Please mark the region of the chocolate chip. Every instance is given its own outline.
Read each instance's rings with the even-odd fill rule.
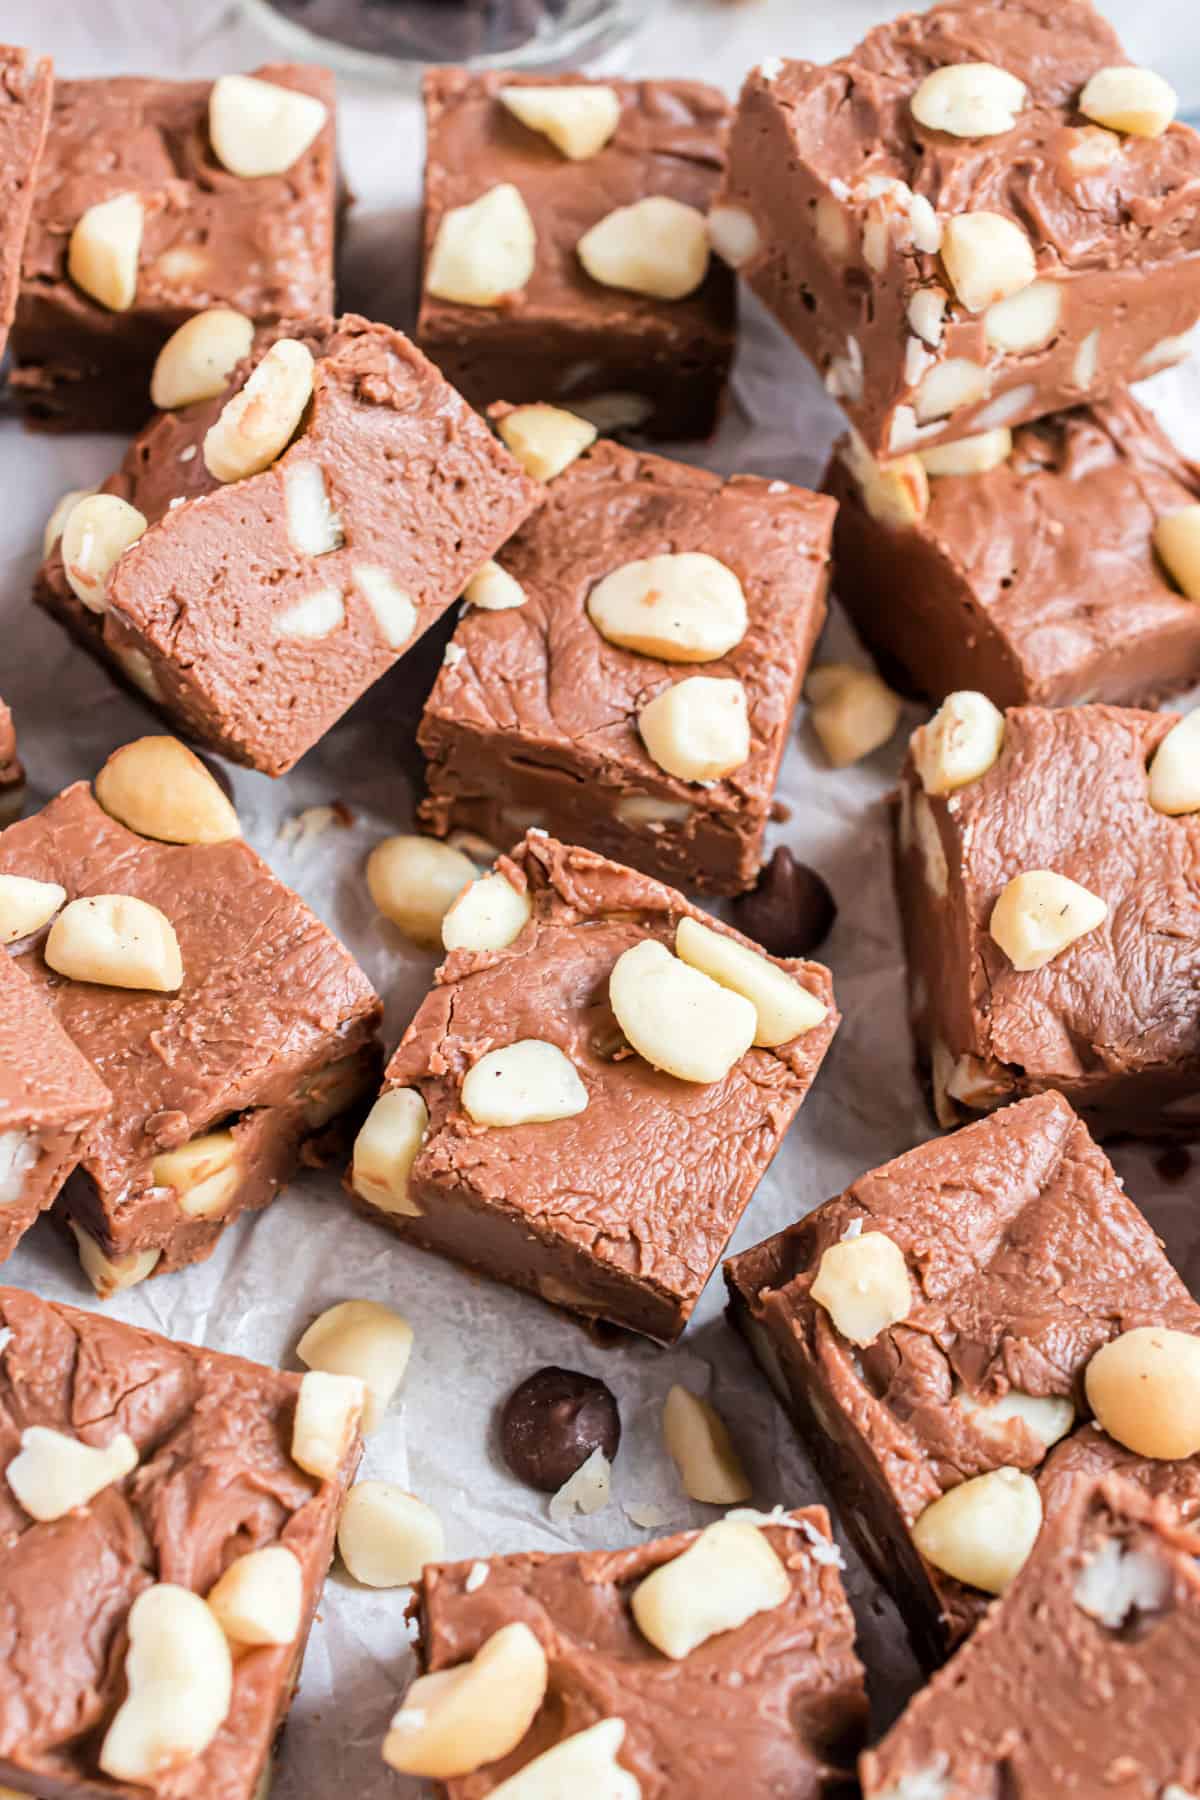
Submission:
[[[604,1382],[575,1371],[548,1366],[529,1377],[516,1388],[504,1406],[501,1421],[501,1443],[506,1462],[517,1477],[540,1491],[556,1493],[597,1448],[611,1461],[619,1446],[621,1427],[615,1397]]]
[[[836,917],[836,906],[826,882],[814,869],[796,861],[788,849],[779,846],[761,872],[756,888],[733,903],[734,924],[771,954],[781,957],[806,957],[826,939]]]

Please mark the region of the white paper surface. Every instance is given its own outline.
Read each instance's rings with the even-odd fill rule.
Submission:
[[[669,1352],[633,1340],[602,1350],[564,1315],[412,1249],[348,1208],[335,1173],[301,1177],[269,1211],[228,1231],[211,1261],[144,1285],[109,1303],[113,1314],[183,1339],[294,1368],[293,1346],[316,1312],[345,1297],[372,1297],[400,1308],[417,1336],[403,1398],[369,1445],[363,1474],[402,1482],[440,1511],[450,1556],[632,1543],[645,1538],[621,1506],[659,1505],[666,1530],[705,1523],[716,1514],[683,1498],[659,1435],[662,1400],[674,1381],[710,1396],[731,1422],[763,1508],[819,1496],[783,1416],[722,1318],[723,1284],[714,1278],[681,1345]],[[838,922],[825,950],[845,1020],[814,1088],[732,1243],[743,1248],[787,1224],[863,1172],[932,1132],[912,1075],[883,807],[915,708],[893,744],[867,763],[835,776],[826,769],[801,714],[793,730],[779,791],[792,816],[769,833],[824,873],[839,902]],[[246,836],[350,946],[386,999],[389,1049],[424,994],[434,963],[373,914],[362,875],[364,855],[381,836],[413,824],[412,732],[437,659],[417,650],[283,781],[230,770]],[[107,475],[124,447],[114,439],[27,437],[9,412],[0,423],[0,471],[6,519],[0,539],[0,691],[13,705],[30,782],[29,811],[71,780],[91,776],[114,746],[159,726],[28,602],[43,524],[60,492]],[[333,1573],[283,1745],[276,1800],[312,1800],[341,1790],[367,1800],[421,1793],[383,1767],[378,1746],[412,1667],[403,1615],[408,1593],[372,1593]],[[87,6],[0,0],[1,36],[54,52],[63,73],[218,73],[268,59],[273,46],[215,0],[116,0]],[[609,1508],[565,1528],[552,1525],[543,1502],[511,1477],[495,1450],[495,1410],[519,1378],[550,1362],[600,1375],[618,1395],[625,1429]],[[383,90],[342,87],[342,154],[359,203],[350,220],[342,304],[405,325],[420,181],[419,123],[413,101]],[[745,67],[767,54],[837,55],[885,10],[859,0],[809,7],[784,0],[681,0],[664,8],[623,61],[635,73],[706,75],[734,93]],[[812,483],[819,475],[839,417],[800,355],[749,302],[731,409],[714,446],[682,453],[720,469]],[[1113,1158],[1194,1284],[1200,1279],[1200,1243],[1189,1186],[1163,1187],[1148,1151],[1117,1147]],[[893,1612],[851,1557],[849,1577],[875,1691],[885,1712],[916,1677]],[[2,1278],[86,1307],[96,1301],[56,1231],[43,1222],[4,1269]],[[1192,367],[1143,389],[1193,454],[1200,448],[1200,375]],[[1137,7],[1138,52],[1149,58],[1169,41],[1200,51],[1190,0]],[[287,822],[336,798],[350,808],[354,822],[296,839]],[[843,621],[832,622],[819,656],[855,653]]]

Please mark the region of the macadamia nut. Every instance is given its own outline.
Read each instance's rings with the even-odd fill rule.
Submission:
[[[961,476],[985,473],[1007,461],[1011,455],[1013,446],[1011,429],[1000,427],[943,445],[935,446],[916,454],[929,476]]]
[[[131,895],[104,894],[71,900],[54,920],[44,948],[45,961],[51,969],[74,980],[135,989],[174,992],[183,984],[183,963],[174,927],[157,907]]]
[[[302,1379],[294,1420],[291,1455],[300,1468],[324,1480],[335,1480],[358,1432],[365,1407],[366,1392],[364,1382],[357,1377],[315,1370],[307,1372]]]
[[[224,484],[244,479],[269,467],[285,450],[298,428],[313,391],[315,363],[307,346],[295,338],[278,338],[255,368],[242,388],[229,400],[203,440],[203,456],[209,474]]]
[[[633,1048],[652,1066],[683,1080],[705,1085],[721,1081],[752,1045],[759,1025],[754,1004],[681,960],[659,941],[648,939],[621,953],[610,976],[609,997],[618,1025]]]
[[[611,571],[593,586],[587,601],[588,616],[604,638],[620,647],[671,662],[690,663],[711,661],[727,655],[745,636],[749,618],[742,584],[733,570],[706,553],[678,552],[636,560]]]
[[[751,744],[747,696],[741,680],[693,675],[664,689],[644,706],[638,716],[638,730],[650,758],[666,772],[688,782],[716,782],[742,766],[750,756]]]
[[[392,1483],[366,1480],[351,1488],[344,1505],[338,1529],[338,1547],[346,1567],[357,1582],[376,1588],[406,1587],[417,1581],[425,1564],[438,1561],[445,1553],[444,1530],[436,1511]]]
[[[0,874],[0,946],[14,943],[41,929],[55,916],[67,899],[66,890],[58,884],[10,874]]]
[[[579,84],[560,86],[510,86],[499,89],[499,98],[512,114],[528,127],[543,134],[570,160],[585,160],[597,154],[610,140],[619,122],[622,104],[617,90],[607,84]]]
[[[845,767],[873,753],[892,737],[900,721],[903,702],[874,672],[845,665],[825,664],[811,671],[806,690],[812,703],[811,722],[831,767]]]
[[[355,1193],[384,1212],[415,1217],[422,1211],[409,1193],[410,1176],[428,1128],[429,1116],[425,1101],[416,1089],[400,1088],[386,1091],[375,1102],[355,1141],[350,1181]]]
[[[43,558],[49,558],[55,546],[62,537],[67,519],[79,502],[98,493],[96,486],[69,490],[63,494],[50,514],[43,532],[42,547]]]
[[[1005,885],[992,910],[988,933],[1018,971],[1025,972],[1040,969],[1081,938],[1104,923],[1109,911],[1105,901],[1069,878],[1051,870],[1030,870],[1016,876]]]
[[[127,312],[136,298],[138,267],[144,227],[144,210],[139,196],[127,192],[89,207],[74,226],[68,245],[67,266],[69,277],[83,292],[112,312]]]
[[[791,1591],[787,1569],[762,1531],[753,1524],[724,1520],[707,1527],[683,1553],[657,1568],[640,1582],[631,1597],[631,1611],[644,1637],[666,1656],[680,1661],[714,1635],[738,1628],[751,1617],[785,1603]]]
[[[528,596],[517,580],[493,559],[484,564],[467,583],[462,594],[465,602],[482,610],[495,611],[509,610],[526,604]]]
[[[933,71],[921,82],[910,103],[913,116],[924,128],[971,140],[998,135],[1011,130],[1026,101],[1026,84],[1007,71],[989,62],[951,64]]]
[[[588,275],[602,285],[666,300],[680,300],[699,289],[707,274],[710,251],[706,219],[698,209],[667,196],[651,196],[609,213],[578,240],[577,254]]]
[[[752,1487],[723,1420],[710,1404],[677,1384],[669,1390],[663,1412],[663,1432],[666,1446],[677,1468],[686,1495],[702,1503],[731,1506],[751,1497]]]
[[[213,83],[209,101],[209,136],[215,156],[228,171],[241,178],[250,179],[283,174],[312,146],[327,121],[328,109],[318,98],[289,87],[240,74],[223,75]]]
[[[761,953],[703,925],[691,917],[682,918],[677,928],[675,947],[678,958],[711,977],[716,983],[746,998],[756,1008],[757,1026],[754,1041],[759,1046],[775,1048],[822,1023],[829,1009],[794,977]]]
[[[1042,1501],[1035,1480],[1008,1466],[955,1485],[923,1511],[911,1530],[917,1548],[931,1564],[957,1580],[995,1595],[1003,1593],[1023,1567],[1042,1525]]]
[[[985,695],[967,689],[950,694],[929,722],[914,732],[911,742],[913,763],[926,795],[947,795],[982,777],[996,762],[1003,746],[1005,726],[1004,716]]]
[[[154,1158],[152,1172],[155,1186],[173,1188],[177,1204],[189,1218],[210,1218],[222,1215],[232,1200],[243,1178],[236,1140],[232,1131],[225,1129],[197,1136],[174,1150],[161,1153]]]
[[[441,220],[428,262],[425,284],[428,294],[456,304],[495,307],[527,284],[535,269],[536,229],[519,190],[510,183],[500,183],[469,204],[448,210]]]
[[[946,220],[942,245],[942,261],[958,299],[970,313],[979,313],[1030,286],[1036,278],[1036,265],[1032,243],[1023,228],[1004,215],[986,211],[957,214]]]
[[[882,464],[871,455],[857,432],[852,431],[840,448],[840,456],[858,484],[863,504],[871,517],[896,529],[907,529],[919,523],[929,511],[929,488],[925,466],[918,457],[908,454]]]
[[[398,1772],[444,1781],[471,1773],[510,1754],[526,1734],[545,1697],[548,1679],[547,1656],[528,1625],[519,1622],[503,1626],[484,1642],[471,1660],[457,1667],[425,1675],[414,1681],[393,1720],[383,1748],[383,1759]]]
[[[193,316],[177,329],[158,353],[151,379],[151,401],[158,410],[174,410],[222,394],[237,363],[249,354],[254,336],[253,320],[228,307],[214,307]]]
[[[1190,1457],[1200,1451],[1200,1337],[1180,1331],[1148,1326],[1126,1331],[1099,1349],[1090,1359],[1085,1376],[1086,1397],[1100,1425],[1111,1437],[1140,1456],[1169,1460]]]
[[[893,1240],[880,1230],[867,1230],[832,1245],[824,1250],[811,1290],[811,1298],[827,1311],[835,1328],[854,1345],[864,1347],[874,1343],[881,1333],[908,1317],[914,1300],[904,1254]]]
[[[1056,1395],[1034,1396],[1017,1389],[1012,1389],[994,1401],[980,1402],[964,1391],[955,1396],[956,1404],[969,1415],[975,1427],[988,1438],[1004,1437],[1006,1427],[1014,1420],[1019,1421],[1045,1450],[1065,1437],[1073,1428],[1076,1416],[1074,1404],[1069,1397]]]
[[[25,1512],[40,1523],[55,1520],[85,1505],[106,1487],[130,1474],[138,1465],[138,1451],[127,1433],[117,1432],[106,1446],[99,1447],[47,1427],[33,1426],[22,1430],[20,1451],[8,1462],[5,1475],[9,1488]]]
[[[501,439],[531,477],[547,483],[558,475],[594,443],[598,434],[594,424],[572,412],[544,403],[532,403],[517,407],[498,421],[497,429]]]
[[[229,1644],[216,1618],[203,1599],[185,1587],[160,1582],[139,1592],[127,1615],[128,1648],[124,1664],[127,1693],[106,1732],[98,1755],[99,1767],[115,1780],[150,1787],[202,1754],[216,1736],[229,1712],[233,1689],[233,1666]]]
[[[93,1236],[70,1219],[68,1223],[76,1241],[81,1267],[99,1297],[105,1299],[139,1283],[153,1273],[162,1255],[161,1249],[154,1248],[110,1258]]]
[[[417,943],[432,948],[441,944],[444,919],[453,902],[475,879],[476,867],[467,856],[440,841],[422,836],[401,834],[384,839],[371,853],[366,866],[367,883],[372,901],[381,913]]]
[[[506,948],[519,937],[532,915],[532,905],[527,891],[518,891],[503,873],[495,872],[472,883],[463,890],[447,911],[442,922],[442,941],[447,952],[459,949],[474,952],[495,951]]]
[[[146,736],[113,751],[94,781],[95,798],[105,812],[141,836],[176,844],[211,844],[238,838],[241,834],[235,809],[202,761],[178,740],[168,736]]]
[[[404,1377],[412,1350],[413,1330],[406,1320],[386,1305],[370,1300],[348,1300],[326,1310],[310,1325],[297,1344],[297,1357],[306,1367],[359,1378],[365,1386],[363,1428],[366,1435],[376,1431]]]
[[[1179,720],[1161,741],[1149,763],[1148,803],[1156,810],[1167,815],[1180,815],[1200,811],[1200,707]]]
[[[754,218],[745,208],[725,205],[713,207],[708,214],[708,231],[712,248],[728,266],[738,270],[755,258],[762,247],[761,233]]]
[[[1103,69],[1091,77],[1080,94],[1079,107],[1084,115],[1115,132],[1142,137],[1159,137],[1174,119],[1179,99],[1168,82],[1152,70],[1133,66],[1120,65]]]
[[[107,607],[106,588],[109,575],[119,559],[148,529],[148,521],[140,511],[115,495],[95,494],[82,498],[68,515],[62,532],[61,551],[65,577],[76,597],[92,612],[103,613]]]
[[[984,315],[984,329],[988,345],[1003,353],[1017,355],[1048,345],[1058,329],[1062,308],[1063,288],[1060,282],[1038,280],[1018,292],[989,306]]]
[[[587,1109],[588,1093],[572,1062],[557,1045],[535,1039],[524,1039],[487,1053],[469,1070],[462,1083],[461,1104],[474,1123],[495,1127],[509,1127],[573,1117]]]
[[[400,650],[408,643],[416,626],[417,608],[410,594],[399,585],[386,570],[376,565],[355,564],[352,570],[354,584],[370,609],[389,649]]]
[[[301,1628],[304,1603],[303,1571],[297,1556],[287,1547],[277,1543],[245,1554],[232,1563],[210,1591],[207,1602],[228,1640],[235,1644],[249,1646],[284,1645],[294,1642]]]
[[[607,1718],[544,1751],[518,1772],[491,1790],[489,1800],[562,1800],[587,1795],[593,1800],[642,1800],[642,1789],[638,1779],[618,1763],[617,1757],[627,1731],[623,1719]]]
[[[1200,601],[1200,504],[1194,504],[1160,516],[1155,526],[1154,547],[1164,566],[1187,598]]]

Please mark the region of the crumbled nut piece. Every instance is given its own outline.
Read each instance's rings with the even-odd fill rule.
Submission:
[[[594,156],[609,142],[620,120],[621,102],[618,91],[609,85],[579,83],[565,86],[510,86],[499,89],[499,98],[512,114],[528,127],[543,134],[570,160],[583,160]]]
[[[218,306],[195,315],[178,328],[159,352],[151,379],[151,400],[158,410],[174,410],[222,394],[236,365],[249,354],[255,330],[252,320],[231,308]]]
[[[324,470],[314,461],[291,461],[284,473],[285,502],[289,540],[300,554],[316,557],[327,554],[341,547],[345,541],[340,518],[330,499]]]
[[[22,1197],[26,1176],[39,1160],[40,1146],[34,1134],[17,1128],[0,1133],[0,1207],[15,1203]],[[0,1346],[6,1341],[0,1332]]]
[[[638,715],[638,730],[650,758],[667,773],[689,782],[716,782],[740,767],[750,756],[751,744],[747,696],[740,679],[693,676],[667,687],[646,704]]]
[[[442,922],[442,942],[447,952],[459,949],[476,952],[493,951],[508,947],[520,934],[532,915],[532,905],[527,892],[517,890],[502,873],[493,873],[473,882],[463,890],[447,911]]]
[[[739,1627],[753,1616],[783,1604],[791,1594],[790,1580],[783,1562],[758,1526],[724,1519],[705,1528],[686,1550],[645,1577],[634,1590],[629,1603],[639,1630],[655,1648],[674,1660],[681,1660],[713,1636]]]
[[[945,898],[949,888],[949,867],[936,818],[924,792],[917,792],[911,801],[911,820],[913,840],[923,859],[925,880],[935,898]],[[901,805],[908,803],[906,794]]]
[[[911,108],[914,119],[927,128],[961,138],[984,138],[1010,131],[1026,101],[1026,84],[992,62],[956,63],[935,70],[923,80],[912,97]]]
[[[304,1602],[303,1571],[297,1556],[287,1547],[279,1543],[241,1555],[223,1574],[207,1596],[207,1603],[229,1642],[247,1646],[286,1645],[294,1642],[301,1628]]]
[[[428,1129],[429,1115],[424,1101],[416,1089],[390,1089],[376,1100],[355,1141],[350,1181],[355,1193],[383,1211],[417,1218],[422,1211],[409,1192],[410,1175]]]
[[[1086,126],[1073,131],[1071,145],[1067,152],[1067,160],[1073,172],[1085,176],[1107,169],[1122,153],[1123,147],[1120,137],[1113,132],[1096,126]]]
[[[610,1005],[629,1043],[651,1065],[683,1080],[705,1085],[723,1080],[753,1043],[759,1025],[755,1005],[679,959],[660,941],[648,939],[623,952],[614,966],[609,983]]]
[[[1159,516],[1154,529],[1154,548],[1168,572],[1188,599],[1200,601],[1200,504],[1194,504]]]
[[[155,1186],[172,1188],[178,1206],[190,1218],[208,1218],[221,1215],[228,1207],[242,1180],[237,1142],[231,1130],[218,1130],[194,1138],[175,1149],[157,1155],[153,1160],[152,1173]]]
[[[1005,1591],[1026,1561],[1042,1524],[1042,1502],[1035,1480],[1013,1468],[1005,1467],[960,1483],[929,1505],[916,1521],[911,1534],[918,1549],[931,1564],[957,1580],[997,1596]]]
[[[666,1446],[676,1465],[684,1491],[692,1499],[703,1503],[730,1506],[751,1497],[752,1487],[723,1420],[709,1403],[677,1384],[669,1390],[663,1411],[663,1430]]]
[[[814,228],[818,241],[826,255],[834,262],[844,261],[849,253],[851,245],[851,224],[846,208],[833,195],[821,195],[818,200],[815,212]]]
[[[57,916],[46,941],[43,957],[50,968],[72,979],[119,987],[174,992],[183,984],[183,964],[174,926],[157,907],[130,895],[104,894],[71,900]]]
[[[441,220],[428,263],[425,285],[427,293],[452,303],[493,308],[526,285],[535,271],[536,229],[519,190],[510,183],[500,183],[470,203],[447,211]]]
[[[272,621],[272,629],[276,638],[290,638],[313,641],[325,638],[341,626],[345,618],[345,604],[341,593],[335,586],[315,589],[275,615]]]
[[[732,569],[706,553],[684,551],[657,555],[623,564],[598,580],[586,599],[588,615],[603,637],[620,647],[671,662],[689,663],[713,661],[725,655],[742,640],[749,622],[742,583]]]
[[[388,647],[398,651],[407,644],[415,628],[417,615],[416,605],[409,594],[397,584],[385,569],[374,565],[355,564],[351,570],[354,583],[371,610]]]
[[[828,393],[834,398],[855,403],[863,398],[865,382],[865,366],[861,346],[857,338],[852,335],[847,340],[845,354],[832,358],[824,376],[824,385]]]
[[[150,658],[141,650],[132,646],[111,646],[112,653],[128,680],[143,693],[156,702],[162,700],[162,690]]]
[[[545,1653],[530,1627],[520,1622],[506,1625],[485,1641],[470,1662],[420,1677],[413,1683],[393,1720],[383,1748],[383,1759],[396,1771],[442,1781],[469,1774],[510,1754],[525,1736],[545,1696],[549,1672]]]
[[[708,215],[708,231],[712,247],[725,263],[735,269],[740,269],[758,255],[762,245],[761,233],[754,218],[745,208],[726,205],[712,208]]]
[[[1116,132],[1141,137],[1159,137],[1175,118],[1178,104],[1177,94],[1167,81],[1150,69],[1122,65],[1105,68],[1091,77],[1080,94],[1079,109],[1085,116]]]
[[[382,1481],[364,1481],[353,1487],[346,1498],[338,1528],[338,1547],[347,1569],[358,1583],[375,1588],[405,1587],[417,1581],[425,1565],[443,1557],[445,1545],[443,1526],[437,1512],[396,1485]]]
[[[617,802],[616,817],[622,822],[651,829],[684,822],[691,816],[692,808],[688,802],[669,801],[646,795],[628,795]]]
[[[1072,385],[1086,391],[1094,384],[1099,370],[1101,334],[1099,328],[1095,328],[1080,343],[1072,367],[1071,379]]]
[[[0,946],[14,943],[34,933],[50,922],[66,901],[66,890],[58,884],[10,874],[0,874]]]
[[[516,579],[494,560],[488,560],[468,582],[463,592],[464,602],[484,610],[508,610],[526,604],[528,596]]]
[[[638,1779],[618,1763],[617,1756],[627,1728],[621,1718],[607,1718],[542,1752],[518,1772],[491,1789],[490,1800],[562,1800],[562,1796],[589,1796],[598,1800],[641,1800],[642,1789]]]
[[[1196,342],[1195,327],[1183,333],[1172,335],[1159,341],[1143,354],[1138,363],[1138,376],[1144,376],[1185,361],[1191,354]]]
[[[272,345],[241,388],[227,403],[204,437],[203,454],[208,472],[219,482],[239,481],[267,468],[283,453],[296,431],[313,392],[315,363],[307,346],[294,338],[281,338]]]
[[[860,1234],[826,1247],[811,1288],[811,1298],[826,1310],[836,1330],[852,1343],[862,1348],[874,1343],[881,1333],[908,1317],[914,1300],[904,1254],[894,1240],[879,1230],[865,1230]]]
[[[1150,1552],[1108,1538],[1087,1561],[1077,1577],[1073,1590],[1073,1598],[1081,1610],[1114,1631],[1124,1627],[1131,1617],[1159,1611],[1169,1603],[1174,1583],[1169,1563]],[[1170,1790],[1164,1790],[1163,1800],[1169,1800]]]
[[[1036,278],[1036,265],[1033,248],[1027,233],[1012,220],[1001,214],[982,211],[953,215],[945,224],[942,247],[943,262],[957,297],[970,313],[978,313],[1028,287]]]
[[[303,1376],[294,1419],[291,1456],[301,1469],[322,1479],[334,1480],[358,1433],[365,1406],[366,1390],[363,1381],[356,1377],[312,1369]]]
[[[1013,450],[1012,432],[1004,426],[916,453],[928,474],[935,476],[957,476],[985,473],[1007,461]]]
[[[915,397],[915,419],[919,425],[930,424],[976,404],[990,393],[992,373],[984,366],[966,358],[957,357],[938,364],[925,375]]]
[[[1007,389],[979,411],[974,422],[979,432],[984,433],[1001,426],[1009,425],[1029,411],[1037,396],[1037,390],[1032,383],[1024,383]]]
[[[588,1093],[572,1062],[557,1045],[528,1037],[485,1054],[468,1071],[461,1088],[461,1105],[475,1123],[495,1127],[508,1127],[573,1117],[587,1109]]]
[[[1091,1358],[1085,1374],[1086,1397],[1100,1425],[1115,1440],[1140,1456],[1169,1460],[1190,1457],[1200,1451],[1200,1336],[1159,1327],[1141,1327],[1126,1331],[1099,1349]]]
[[[222,789],[199,758],[175,738],[167,736],[145,736],[117,749],[108,759],[94,781],[95,798],[107,814],[142,836],[174,844],[213,844],[241,836],[237,814]]]
[[[913,763],[926,794],[946,795],[980,778],[998,759],[1004,742],[1005,717],[985,695],[968,689],[950,694],[928,723],[914,732],[911,742]]]
[[[4,1473],[9,1487],[24,1511],[40,1522],[53,1521],[84,1505],[105,1488],[131,1473],[138,1463],[138,1452],[131,1438],[124,1432],[117,1433],[105,1447],[98,1447],[47,1427],[31,1426],[21,1432],[21,1449],[9,1462]]]
[[[602,1447],[597,1446],[586,1459],[563,1483],[547,1504],[549,1516],[557,1524],[567,1523],[578,1512],[590,1516],[606,1507],[611,1497],[611,1464]],[[580,1304],[586,1312],[589,1304],[585,1296],[579,1295],[551,1277],[543,1277],[538,1284],[544,1298],[551,1303],[567,1306]]]
[[[44,559],[49,557],[62,536],[67,519],[76,506],[83,500],[97,494],[96,486],[70,490],[64,493],[55,506],[47,521],[42,537],[42,553]]]
[[[652,196],[615,210],[583,234],[575,249],[588,276],[603,285],[667,300],[679,300],[698,290],[707,275],[710,251],[706,218],[699,210],[668,196]]]
[[[161,1257],[161,1249],[153,1248],[112,1258],[105,1253],[95,1238],[73,1220],[67,1221],[75,1237],[81,1266],[100,1299],[107,1299],[116,1293],[138,1284],[152,1273]]]
[[[882,464],[874,458],[857,432],[852,429],[838,453],[858,484],[863,503],[872,517],[897,529],[906,529],[919,523],[927,514],[929,503],[929,488],[925,467],[916,456],[908,454]]]
[[[989,345],[1005,353],[1018,354],[1044,347],[1052,340],[1058,328],[1062,308],[1063,286],[1057,281],[1036,280],[1019,292],[988,307],[984,315],[985,336]]]
[[[363,1381],[366,1395],[362,1420],[365,1435],[377,1430],[405,1374],[412,1349],[413,1331],[407,1321],[385,1304],[368,1300],[349,1300],[327,1309],[311,1324],[298,1342],[296,1356],[308,1368],[357,1377]]]
[[[475,878],[476,871],[469,858],[443,843],[423,836],[401,834],[384,839],[369,855],[366,868],[367,886],[377,909],[417,943],[432,948],[440,945],[444,916],[452,903]]]
[[[1155,810],[1168,815],[1178,815],[1200,811],[1200,707],[1181,719],[1163,738],[1149,764],[1148,802]]]
[[[1083,936],[1100,926],[1108,916],[1107,903],[1063,874],[1048,870],[1031,870],[1015,876],[1005,886],[995,904],[989,923],[990,936],[1020,973],[1040,969]]]
[[[745,997],[756,1008],[757,1026],[754,1041],[759,1046],[775,1048],[814,1028],[827,1016],[828,1008],[793,976],[761,953],[703,925],[691,917],[682,918],[676,930],[675,953],[684,962],[708,975],[722,986]]]
[[[76,286],[111,312],[128,312],[136,296],[139,259],[144,227],[144,208],[137,194],[125,193],[89,207],[77,222],[69,240],[67,264],[69,276]]]
[[[151,1787],[200,1755],[211,1743],[228,1715],[233,1691],[233,1663],[228,1642],[207,1602],[185,1587],[159,1582],[138,1594],[127,1615],[128,1648],[124,1666],[127,1694],[108,1727],[98,1757],[100,1768],[115,1780]]]
[[[209,136],[215,156],[228,171],[246,180],[285,173],[312,146],[327,121],[329,109],[317,98],[291,88],[240,74],[220,76],[211,89],[209,103]]]
[[[561,473],[597,440],[597,428],[593,423],[571,411],[544,403],[532,403],[516,408],[499,421],[497,429],[501,439],[531,477],[547,483]]]
[[[812,703],[811,720],[829,763],[836,768],[845,767],[873,753],[892,737],[901,718],[902,702],[874,672],[839,664],[824,664],[810,673],[806,691]]]
[[[102,614],[107,608],[106,589],[108,576],[122,554],[138,541],[148,528],[148,521],[140,511],[115,495],[98,493],[82,498],[67,516],[62,532],[61,552],[66,579],[73,592],[89,610]]]
[[[941,346],[948,298],[941,287],[924,287],[913,293],[907,305],[906,314],[908,323],[913,331],[925,344],[935,349]]]
[[[1056,1395],[1034,1396],[1015,1388],[993,1401],[981,1403],[964,1390],[955,1396],[956,1404],[970,1416],[975,1427],[986,1436],[1003,1438],[1006,1434],[1005,1427],[1013,1420],[1019,1420],[1046,1451],[1073,1429],[1076,1415],[1074,1405],[1069,1397]]]

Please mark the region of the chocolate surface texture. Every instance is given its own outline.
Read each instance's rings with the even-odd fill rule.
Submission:
[[[17,306],[23,247],[33,205],[37,175],[46,141],[54,85],[51,62],[44,58],[32,64],[25,50],[0,44],[0,260],[0,358],[4,353]]]
[[[19,810],[24,787],[24,770],[18,755],[16,732],[10,708],[0,698],[0,823],[4,822]]]

